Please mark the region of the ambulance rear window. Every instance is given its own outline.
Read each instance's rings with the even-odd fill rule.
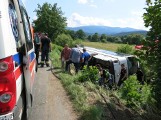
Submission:
[[[18,21],[16,12],[15,8],[13,4],[9,4],[9,14],[10,22],[13,34],[16,42],[18,42],[19,33],[18,32]]]

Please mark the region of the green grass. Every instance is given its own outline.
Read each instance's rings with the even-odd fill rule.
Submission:
[[[108,50],[113,51],[117,51],[118,47],[120,47],[126,44],[111,43],[111,42],[106,43],[96,42],[82,42],[82,45],[96,48]],[[130,46],[135,47],[133,45]]]
[[[52,58],[52,65],[53,63],[55,70],[54,68],[55,73],[60,79],[62,84],[66,90],[69,95],[75,109],[78,113],[80,117],[80,119],[87,120],[101,120],[101,116],[103,111],[102,107],[95,103],[95,101],[99,101],[101,97],[99,96],[97,88],[98,86],[90,82],[88,82],[80,83],[78,79],[81,74],[82,73],[80,73],[76,75],[72,76],[69,74],[62,71],[60,65],[61,67],[60,56],[60,52],[56,45],[53,45],[53,49],[51,53],[50,54],[51,60]],[[90,102],[92,101],[93,103]]]

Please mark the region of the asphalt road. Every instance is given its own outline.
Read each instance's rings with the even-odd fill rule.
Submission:
[[[33,92],[34,98],[33,107],[31,111],[31,113],[29,117],[29,120],[77,120],[77,116],[73,109],[72,105],[66,92],[62,86],[59,79],[56,78],[52,73],[50,69],[50,67],[46,67],[42,68],[39,68],[38,70],[34,84]]]

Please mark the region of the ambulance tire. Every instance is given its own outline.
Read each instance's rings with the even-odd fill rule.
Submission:
[[[21,120],[28,120],[28,117],[26,107],[26,103],[25,92],[22,92],[23,104],[23,111]]]
[[[14,114],[14,120],[27,120],[27,118],[25,114],[25,101],[24,92],[22,92],[20,96],[16,106],[15,105]]]
[[[38,70],[38,62],[36,61],[35,71],[37,72]]]

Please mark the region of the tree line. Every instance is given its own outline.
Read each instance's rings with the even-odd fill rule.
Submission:
[[[77,39],[86,40],[92,42],[100,42],[107,43],[105,42],[121,43],[134,45],[138,45],[142,44],[142,41],[146,38],[143,35],[139,34],[132,34],[121,36],[112,36],[104,34],[100,34],[96,33],[92,34],[89,35],[84,32],[84,31],[80,29],[81,30],[76,31],[70,30],[65,30],[67,31],[66,33],[70,35],[73,39]]]

